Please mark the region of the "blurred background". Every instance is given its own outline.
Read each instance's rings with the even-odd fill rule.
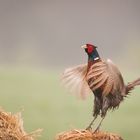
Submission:
[[[0,106],[6,110],[12,112],[16,112],[20,111],[24,108],[22,115],[24,119],[24,127],[29,132],[39,128],[43,128],[42,137],[39,138],[40,140],[53,139],[57,133],[68,130],[72,128],[85,128],[92,118],[92,113],[93,97],[91,94],[86,101],[82,101],[72,96],[64,89],[60,85],[60,76],[64,69],[78,64],[87,63],[87,57],[85,53],[80,47],[82,44],[90,43],[98,46],[98,50],[102,58],[106,59],[110,58],[113,62],[117,64],[123,75],[126,82],[133,80],[140,76],[140,4],[140,0],[105,0],[107,1],[99,0],[31,0],[0,0]],[[140,128],[140,113],[139,109],[140,105],[139,99],[140,97],[140,86],[129,96],[117,111],[113,112],[109,112],[102,127],[103,130],[119,133],[125,140],[138,139],[140,136],[139,132]]]

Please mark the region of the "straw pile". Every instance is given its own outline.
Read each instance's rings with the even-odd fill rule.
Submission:
[[[123,140],[121,137],[116,134],[104,132],[99,131],[101,132],[92,133],[94,132],[87,130],[72,130],[68,132],[64,132],[60,134],[58,134],[58,137],[57,135],[56,140]]]
[[[13,115],[10,113],[4,112],[1,108],[0,110],[0,140],[34,140],[33,137],[33,136],[36,132],[35,133],[27,134],[24,130],[23,126],[23,122],[21,118],[21,113],[18,113]]]

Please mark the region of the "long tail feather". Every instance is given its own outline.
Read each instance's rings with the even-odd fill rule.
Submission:
[[[126,89],[127,89],[126,92],[127,94],[132,90],[136,87],[134,86],[136,86],[140,85],[140,78],[139,78],[134,81],[130,83],[128,83]]]

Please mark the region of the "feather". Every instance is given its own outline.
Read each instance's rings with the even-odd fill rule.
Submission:
[[[96,72],[97,71],[93,72],[89,72],[87,76],[87,79],[90,79],[97,76],[101,75],[104,71],[105,70],[103,70]]]
[[[90,89],[85,78],[85,76],[87,72],[87,64],[82,64],[84,65],[79,65],[75,67],[66,69],[63,74],[62,77],[62,84],[66,86],[65,87],[69,89],[72,93],[74,93],[82,98],[85,98],[87,94],[88,93],[92,91]]]
[[[99,88],[102,87],[102,95],[106,96],[107,95],[111,93],[111,94],[115,94],[116,92],[114,91],[117,91],[121,93],[123,95],[125,92],[125,85],[121,74],[117,67],[114,65],[112,61],[108,59],[107,61],[101,61],[97,62],[91,66],[87,75],[87,81],[91,89],[94,91]],[[92,81],[91,83],[91,78],[92,79],[95,79],[93,80]]]
[[[91,87],[92,86],[90,86],[92,89],[93,91],[99,88],[106,82],[107,78],[105,80],[105,77],[102,81],[97,84]]]
[[[126,94],[127,94],[133,89],[135,88],[133,87],[140,85],[140,78],[139,78],[135,80],[134,81],[127,84],[126,89]]]
[[[108,77],[108,75],[105,76],[107,77],[103,77],[103,75],[98,76],[93,82],[92,81],[91,88],[94,84],[95,85],[100,82],[104,80],[103,79],[109,78]]]

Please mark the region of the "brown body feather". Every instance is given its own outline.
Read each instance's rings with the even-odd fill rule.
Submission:
[[[140,85],[140,78],[131,83],[130,83],[127,85],[125,85],[123,78],[120,72],[117,67],[113,64],[111,60],[104,61],[100,60],[101,61],[94,61],[94,62],[90,67],[87,73],[86,80],[87,81],[90,88],[93,92],[95,96],[94,103],[94,111],[93,116],[97,117],[100,113],[102,117],[105,117],[106,113],[108,109],[113,109],[117,108],[130,91],[131,90],[135,87],[135,86]]]
[[[75,93],[84,97],[86,96],[88,92],[92,91],[93,92],[95,96],[94,101],[94,107],[93,116],[97,116],[101,114],[102,118],[103,117],[105,116],[108,109],[114,109],[118,107],[123,100],[127,95],[135,86],[140,85],[140,78],[132,82],[127,84],[129,85],[125,85],[123,78],[120,72],[117,67],[113,64],[111,60],[104,61],[100,60],[97,61],[94,61],[94,63],[88,63],[88,65],[84,64],[85,65],[80,65],[73,68],[66,69],[64,73],[63,74],[63,83],[73,91],[71,92],[75,92]]]

